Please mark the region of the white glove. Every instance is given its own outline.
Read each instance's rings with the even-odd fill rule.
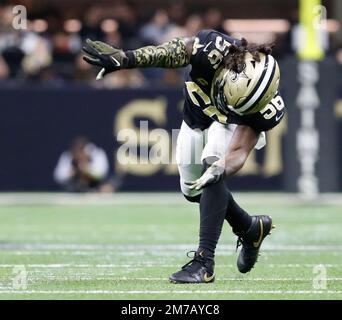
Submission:
[[[200,178],[194,181],[185,182],[185,184],[189,186],[189,189],[194,190],[200,190],[209,185],[209,184],[213,184],[219,182],[224,176],[225,172],[224,168],[218,166],[216,161],[206,170]]]

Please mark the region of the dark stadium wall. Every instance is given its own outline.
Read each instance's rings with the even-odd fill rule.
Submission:
[[[117,151],[123,143],[117,141],[117,133],[122,129],[139,130],[139,120],[148,120],[149,129],[162,128],[168,130],[163,142],[170,145],[171,137],[171,129],[178,129],[182,120],[182,89],[147,89],[101,90],[84,87],[53,88],[43,87],[24,87],[7,88],[1,87],[0,92],[2,98],[1,105],[0,135],[2,155],[0,170],[0,191],[49,191],[60,190],[58,185],[53,181],[53,170],[61,153],[68,148],[70,142],[75,136],[84,135],[106,151],[111,167],[111,174],[120,174],[123,178],[122,190],[129,191],[137,190],[156,191],[178,190],[179,179],[176,165],[143,163],[127,165],[121,165],[117,160]],[[234,190],[282,190],[284,186],[284,171],[286,167],[283,162],[287,129],[287,118],[283,123],[267,135],[268,143],[264,150],[252,153],[239,175],[228,179],[229,187]],[[152,147],[147,132],[141,132],[139,137],[143,145]]]

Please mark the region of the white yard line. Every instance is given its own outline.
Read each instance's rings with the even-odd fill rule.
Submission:
[[[150,262],[152,263],[147,263],[141,262],[143,263],[137,263],[129,264],[125,263],[121,264],[23,264],[29,268],[53,268],[51,269],[60,268],[114,268],[147,267],[173,267],[178,263],[172,264],[161,264]],[[319,264],[267,264],[263,263],[263,266],[267,266],[272,268],[281,267],[298,268],[307,267],[307,268],[316,266]],[[0,264],[0,268],[11,268],[16,266],[19,264]],[[326,267],[342,267],[342,263],[340,264],[327,264],[321,263]],[[218,264],[217,267],[235,267],[235,264]]]
[[[178,265],[178,263],[170,264],[160,264],[152,262],[150,263],[141,263],[129,264],[125,263],[119,264],[104,264],[106,265],[98,264],[0,264],[0,268],[13,268],[19,265],[23,265],[27,268],[50,269],[104,269],[126,268],[130,269],[155,268],[173,268]],[[268,264],[264,263],[262,264],[264,267],[275,268],[313,268],[319,264]],[[221,268],[236,268],[236,264],[217,264],[216,267]],[[327,268],[342,268],[342,264],[327,264],[321,263]],[[28,270],[31,272],[44,272],[37,270]]]
[[[77,294],[108,295],[129,295],[152,294],[179,294],[183,295],[194,294],[266,294],[295,295],[303,295],[307,294],[320,295],[325,294],[323,295],[332,294],[330,295],[342,294],[342,291],[338,290],[280,290],[131,290],[133,291],[127,290],[128,291],[122,290],[0,290],[0,294],[44,294],[50,295],[55,294],[60,294],[64,295],[73,294],[71,295]]]
[[[129,245],[121,244],[67,244],[45,243],[47,244],[39,243],[36,244],[32,243],[2,243],[0,246],[0,250],[74,250],[78,251],[83,250],[91,250],[95,251],[100,250],[106,250],[125,251],[123,252],[131,251],[139,253],[144,250],[146,251],[163,252],[173,250],[177,251],[180,250],[188,250],[193,247],[193,244],[165,244],[161,245],[145,244],[133,244]],[[280,245],[271,245],[265,244],[263,247],[263,251],[341,251],[342,254],[342,245]],[[236,246],[230,245],[219,245],[218,251],[235,251]]]
[[[0,205],[77,205],[135,205],[139,204],[154,205],[177,204],[184,204],[185,201],[181,194],[182,193],[123,193],[111,194],[87,193],[83,194],[61,193],[0,193]]]
[[[148,193],[142,192],[140,193],[127,193],[105,194],[79,194],[57,193],[0,193],[0,205],[34,205],[38,204],[49,205],[130,205],[144,204],[153,205],[178,204],[182,204],[186,203],[180,192],[164,193]],[[284,193],[270,193],[246,192],[244,193],[234,193],[237,199],[243,203],[250,203],[264,205],[266,196],[268,205],[275,203],[294,204],[299,203],[318,204],[333,204],[337,205],[342,204],[342,195],[338,193],[323,194],[312,200],[303,199],[298,194]]]
[[[22,251],[2,250],[2,252],[0,247],[1,256],[29,256],[33,257],[38,256],[48,256],[50,255],[83,257],[100,258],[103,260],[104,255],[107,261],[109,260],[115,260],[119,257],[124,259],[128,259],[128,257],[133,257],[138,258],[139,256],[143,256],[148,252],[146,251],[131,251],[121,252],[117,250],[109,252],[108,251],[104,252],[100,250],[94,251],[89,250],[85,251],[76,251],[70,250],[66,251],[62,250],[55,251],[47,250],[42,251],[40,250],[36,250],[32,251],[28,250]],[[149,255],[152,255],[156,258],[152,261],[147,261],[145,260],[141,263],[149,263],[153,264],[161,260],[169,262],[184,258],[184,255],[176,254],[171,251],[166,253],[159,251],[148,251]],[[234,257],[238,255],[235,251],[221,250],[219,249],[215,252],[220,256],[229,257],[233,256]],[[266,257],[270,255],[277,256],[284,255],[284,251],[278,251],[270,250],[264,251],[264,249],[261,253],[262,256]],[[303,251],[297,252],[297,254],[306,256],[311,255],[320,254],[326,250],[321,251]],[[342,251],[337,251],[333,252],[329,251],[329,255],[335,257],[342,257]]]
[[[103,277],[79,276],[75,275],[71,276],[61,276],[47,275],[49,276],[44,275],[37,277],[38,276],[33,277],[29,275],[28,278],[29,281],[38,282],[41,280],[66,281],[76,280],[77,281],[90,281],[94,280],[99,281],[109,281],[113,282],[118,281],[156,281],[169,282],[168,277],[115,277],[107,276]],[[223,281],[240,282],[250,281],[251,282],[312,282],[313,278],[277,278],[252,278],[246,277],[242,278],[231,278],[223,277],[216,280],[219,282]],[[342,281],[342,277],[334,277],[330,278],[323,278],[319,281]]]

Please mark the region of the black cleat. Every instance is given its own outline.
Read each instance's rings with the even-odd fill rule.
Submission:
[[[253,215],[251,225],[247,232],[239,233],[238,236],[236,251],[241,244],[242,248],[238,258],[237,263],[238,270],[242,273],[246,273],[250,271],[254,266],[257,261],[259,254],[260,247],[263,241],[267,235],[271,234],[271,230],[276,227],[272,223],[272,217],[264,215],[254,216]]]
[[[169,278],[170,282],[175,283],[209,283],[214,282],[215,278],[214,271],[214,267],[215,263],[213,257],[208,257],[204,256],[204,252],[205,251],[201,250],[196,251],[191,251],[187,253],[188,258],[190,253],[194,253],[193,259],[183,266],[181,270],[173,274]]]

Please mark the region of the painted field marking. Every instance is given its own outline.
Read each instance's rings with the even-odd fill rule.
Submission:
[[[180,204],[186,203],[180,192],[160,193],[128,193],[120,192],[113,194],[80,194],[58,193],[0,193],[0,205],[36,205],[40,204],[51,205],[59,205],[63,206],[70,205],[140,205],[144,204],[151,205]],[[330,193],[319,195],[316,199],[309,201],[300,197],[300,195],[292,193],[273,193],[251,192],[238,192],[233,194],[240,201],[245,204],[257,204],[264,205],[267,198],[268,204],[278,203],[282,203],[287,205],[292,204],[325,204],[329,205],[333,204],[337,205],[342,204],[342,197],[340,193]]]
[[[55,276],[29,277],[29,281],[30,280],[36,281],[50,279],[48,280],[67,281],[72,280],[85,281],[92,280],[101,281],[103,280],[116,282],[114,281],[165,281],[170,282],[166,277],[131,277],[133,278],[127,277],[102,277],[94,276],[96,277],[86,276],[79,276],[75,275],[77,276],[73,276],[61,277]],[[294,281],[295,282],[312,281],[312,278],[224,278],[224,277],[217,280],[218,281],[241,281],[262,282],[266,281],[273,282],[279,281],[288,282]],[[323,278],[320,280],[333,281],[342,281],[342,277],[334,277],[330,278]]]
[[[100,294],[109,295],[125,295],[125,294],[129,295],[134,294],[138,295],[143,294],[179,294],[183,295],[192,294],[278,294],[282,295],[291,294],[297,295],[311,294],[315,295],[328,294],[334,295],[338,294],[342,294],[342,290],[297,290],[299,291],[293,290],[137,290],[133,291],[115,290],[0,290],[0,295],[3,294],[49,294],[47,295],[55,294],[61,294],[65,295],[72,294],[91,294],[96,295]]]
[[[30,268],[49,268],[53,269],[70,268],[127,268],[134,268],[132,269],[138,268],[153,267],[160,268],[158,267],[165,268],[169,268],[177,266],[177,263],[173,264],[168,264],[146,263],[138,263],[134,264],[103,264],[105,265],[99,264],[25,264],[25,267]],[[312,268],[318,264],[263,264],[263,266],[273,268],[281,267],[284,268]],[[0,264],[0,268],[13,268],[19,264]],[[215,267],[237,267],[233,264],[219,264]],[[323,264],[324,266],[329,267],[342,267],[342,264]]]
[[[48,250],[52,251],[57,250],[74,250],[78,251],[83,250],[94,250],[92,251],[103,250],[105,251],[110,250],[121,251],[128,252],[126,251],[140,252],[142,251],[163,252],[167,250],[188,250],[193,247],[193,244],[185,244],[171,245],[167,244],[161,245],[154,245],[146,244],[142,245],[138,244],[127,245],[117,244],[119,245],[111,244],[46,244],[37,244],[23,243],[21,244],[7,243],[5,244],[0,244],[0,250],[15,250],[19,249],[24,250]],[[342,251],[342,245],[280,245],[266,245],[263,247],[263,251],[338,251]],[[235,251],[236,246],[230,245],[222,245],[218,247],[218,251]]]
[[[106,265],[99,264],[25,264],[25,267],[30,268],[56,269],[68,268],[72,269],[73,268],[77,269],[78,268],[97,268],[101,269],[112,268],[132,268],[132,269],[149,267],[156,268],[170,268],[174,267],[178,265],[177,263],[173,264],[144,263],[140,263],[132,264],[104,264]],[[318,264],[263,264],[264,267],[276,268],[280,267],[281,268],[312,268]],[[234,264],[219,264],[215,267],[224,268],[229,267],[234,268],[237,266]],[[0,264],[0,268],[13,268],[19,264]],[[342,264],[322,264],[326,267],[335,268],[342,267]]]

